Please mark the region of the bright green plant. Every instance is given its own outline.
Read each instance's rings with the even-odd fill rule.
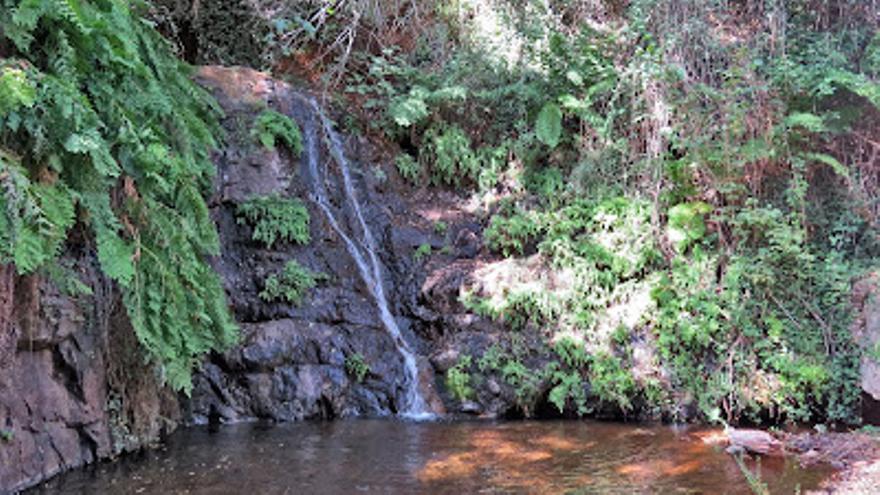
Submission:
[[[354,378],[359,383],[363,383],[365,379],[371,372],[371,367],[366,363],[362,354],[358,353],[354,353],[346,357],[345,362],[345,369],[348,375]]]
[[[260,292],[259,297],[267,302],[282,301],[290,304],[297,305],[301,303],[307,291],[315,287],[324,275],[312,271],[304,267],[295,260],[291,260],[285,264],[284,268],[278,273],[269,276],[264,283],[264,289]]]
[[[429,162],[432,180],[435,185],[451,185],[460,186],[466,180],[476,180],[479,174],[481,166],[480,160],[473,150],[470,139],[460,127],[452,125],[438,125],[430,128],[425,135],[426,145],[423,154]]]
[[[223,287],[205,259],[219,252],[217,235],[204,199],[209,192],[214,168],[209,158],[219,132],[217,104],[191,81],[192,70],[177,60],[155,30],[140,18],[146,7],[141,1],[101,0],[4,0],[0,9],[0,167],[0,263],[15,263],[18,273],[31,273],[53,264],[74,225],[80,223],[94,242],[100,267],[123,291],[125,305],[137,336],[150,358],[160,365],[164,379],[176,389],[190,390],[190,370],[204,352],[229,346],[237,340],[237,329],[227,309]]]
[[[471,377],[468,371],[472,364],[472,357],[469,355],[463,355],[453,367],[447,370],[446,383],[447,388],[454,398],[460,401],[464,401],[470,399],[474,392],[471,386]]]
[[[283,198],[276,194],[266,196],[256,197],[238,205],[236,212],[239,224],[248,224],[253,228],[252,239],[264,243],[267,247],[272,248],[276,241],[306,244],[310,241],[309,221],[310,217],[307,208],[299,199],[291,198]]]
[[[495,251],[500,252],[507,257],[517,254],[522,256],[527,245],[537,240],[542,231],[542,227],[534,215],[523,213],[518,213],[508,217],[497,215],[493,217],[484,235],[486,241],[489,247]]]
[[[550,364],[544,371],[549,377],[550,381],[553,385],[548,395],[548,399],[562,414],[570,403],[578,415],[585,415],[588,411],[586,402],[587,398],[582,374],[589,362],[589,358],[583,346],[570,339],[562,339],[552,346],[559,360]]]
[[[410,155],[403,153],[398,155],[395,161],[396,166],[400,176],[411,183],[416,184],[419,179],[422,175],[422,169],[421,164]]]
[[[289,117],[271,109],[267,109],[260,113],[257,117],[251,130],[251,137],[270,150],[274,150],[278,141],[284,143],[293,154],[297,157],[301,155],[303,148],[301,133],[298,125]]]
[[[416,249],[413,254],[413,259],[417,262],[419,262],[430,256],[432,252],[432,248],[430,244],[420,244]]]

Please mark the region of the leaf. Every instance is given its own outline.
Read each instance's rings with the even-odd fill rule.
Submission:
[[[822,163],[829,166],[835,173],[842,177],[847,178],[849,177],[849,172],[846,167],[846,166],[830,155],[822,153],[811,152],[803,154],[805,158]]]
[[[558,145],[561,139],[562,133],[562,112],[558,105],[554,103],[546,103],[538,115],[536,126],[536,135],[540,141],[552,149]]]
[[[31,227],[25,226],[18,231],[15,243],[13,255],[17,270],[19,274],[27,274],[32,272],[49,259],[52,253],[46,247],[42,236]]]
[[[712,210],[711,206],[704,202],[699,201],[679,204],[671,208],[668,213],[669,220],[668,225],[668,235],[670,240],[675,244],[679,251],[684,251],[691,244],[703,238],[706,232],[706,228],[704,216]]]
[[[97,238],[98,258],[104,272],[112,279],[127,287],[135,276],[135,268],[132,260],[134,255],[134,251],[133,247],[118,236],[107,229],[100,229],[97,233]]]
[[[396,99],[389,108],[389,115],[396,124],[402,127],[409,127],[416,124],[429,115],[429,110],[424,98],[425,96],[424,91],[417,87],[412,90],[407,96]]]
[[[30,108],[34,105],[36,98],[36,89],[23,71],[19,69],[4,67],[0,73],[0,117],[4,117],[11,112],[23,106]]]
[[[810,132],[823,132],[825,128],[824,118],[811,113],[799,112],[797,113],[793,113],[786,117],[785,121],[785,125],[790,128],[799,127],[803,128]]]

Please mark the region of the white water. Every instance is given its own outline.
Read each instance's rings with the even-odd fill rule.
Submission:
[[[325,183],[319,169],[319,158],[318,129],[314,122],[306,122],[303,131],[307,154],[309,171],[314,185],[313,200],[324,213],[332,227],[343,240],[348,251],[358,267],[361,276],[376,303],[382,323],[403,358],[407,381],[406,397],[400,411],[401,415],[411,419],[429,419],[433,416],[420,392],[417,361],[414,353],[404,339],[394,318],[389,309],[383,282],[381,263],[376,253],[377,249],[375,239],[363,216],[361,207],[352,183],[348,161],[345,156],[340,137],[333,127],[331,122],[314,99],[306,99],[314,114],[318,119],[329,149],[341,172],[346,197],[356,220],[362,238],[352,239],[358,234],[354,230],[351,236],[347,234],[336,217],[328,199]]]

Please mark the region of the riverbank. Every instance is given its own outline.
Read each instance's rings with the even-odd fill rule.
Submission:
[[[792,436],[786,443],[788,449],[797,452],[802,465],[808,467],[821,463],[830,465],[841,470],[824,482],[819,489],[807,493],[819,495],[825,494],[846,495],[864,495],[877,493],[880,482],[880,433],[874,432],[867,433],[860,432],[812,434]]]

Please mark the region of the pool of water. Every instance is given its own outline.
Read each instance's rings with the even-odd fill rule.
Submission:
[[[577,494],[673,494],[750,494],[749,486],[734,459],[717,446],[704,441],[708,430],[581,421],[506,422],[443,422],[417,423],[383,420],[354,420],[269,426],[254,424],[227,426],[214,434],[201,427],[178,431],[161,449],[63,475],[32,491],[38,494],[347,494],[367,493],[448,494],[462,495],[482,493]],[[792,494],[814,488],[831,472],[825,468],[802,469],[793,459],[777,458],[761,462],[761,476],[773,494]]]

